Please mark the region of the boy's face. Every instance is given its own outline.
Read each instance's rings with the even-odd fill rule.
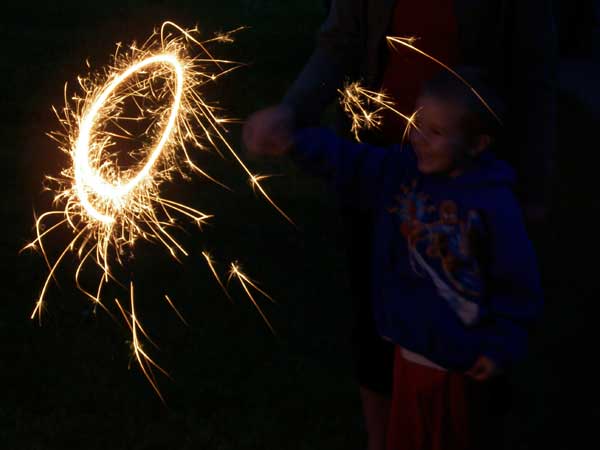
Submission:
[[[418,113],[416,117],[416,127],[411,130],[410,139],[417,157],[418,170],[424,174],[445,174],[453,177],[459,175],[463,172],[470,160],[470,149],[461,126],[461,119],[465,113],[464,107],[454,102],[442,100],[432,96],[424,95],[417,100]]]

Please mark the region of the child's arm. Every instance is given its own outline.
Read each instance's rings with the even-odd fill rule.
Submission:
[[[351,142],[340,138],[327,129],[317,128],[298,130],[293,129],[294,118],[291,110],[278,106],[260,112],[244,129],[244,141],[251,155],[280,156],[288,154],[307,172],[331,180],[344,202],[350,202],[359,207],[367,207],[372,204],[383,183],[384,170],[389,167],[391,151],[387,149]],[[268,143],[258,143],[253,138],[253,134],[263,121],[278,124],[272,130]]]
[[[330,130],[322,128],[312,128],[296,131],[290,156],[305,170],[311,174],[329,180],[344,203],[360,208],[368,208],[378,201],[378,197],[387,175],[392,172],[397,180],[401,175],[401,167],[402,163],[394,158],[399,153],[392,150],[349,141],[339,137]]]
[[[525,229],[517,202],[512,193],[506,192],[494,201],[487,213],[491,239],[490,253],[489,289],[490,295],[483,320],[485,324],[482,328],[481,345],[482,355],[469,372],[475,378],[483,379],[523,358],[526,352],[529,330],[541,312],[542,304],[542,290],[534,251]],[[485,364],[489,360],[494,364]]]

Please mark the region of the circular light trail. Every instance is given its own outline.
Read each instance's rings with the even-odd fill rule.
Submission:
[[[101,201],[112,206],[118,210],[126,202],[125,198],[138,184],[151,175],[151,170],[169,139],[175,127],[184,88],[184,67],[174,54],[159,54],[147,58],[133,65],[112,80],[108,84],[91,104],[89,109],[82,118],[79,132],[74,151],[74,169],[75,189],[82,206],[91,217],[106,224],[110,224],[116,222],[114,217],[98,210],[89,197],[90,192],[99,197]],[[170,66],[175,77],[176,83],[171,111],[166,125],[160,139],[154,148],[150,151],[150,155],[146,163],[133,178],[122,184],[111,183],[100,176],[97,168],[90,165],[90,141],[94,125],[103,118],[99,112],[116,89],[131,76],[149,66],[156,64],[162,64]]]

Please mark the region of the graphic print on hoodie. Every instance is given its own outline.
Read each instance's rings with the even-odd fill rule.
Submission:
[[[477,244],[484,240],[485,231],[482,218],[476,210],[468,210],[465,217],[460,217],[459,207],[454,200],[443,200],[436,205],[427,194],[417,191],[417,184],[414,182],[409,185],[401,185],[402,194],[395,196],[396,206],[386,208],[388,212],[397,216],[401,222],[399,231],[407,241],[412,269],[418,275],[431,278],[440,296],[445,299],[463,322],[469,326],[476,322],[479,312],[478,304],[472,301],[472,297],[479,298],[483,295],[484,285],[479,263],[481,250]]]

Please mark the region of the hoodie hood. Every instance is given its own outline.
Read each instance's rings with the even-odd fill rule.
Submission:
[[[477,158],[473,167],[458,177],[456,181],[463,185],[474,186],[505,187],[510,189],[514,188],[516,181],[516,175],[514,170],[504,161],[499,159],[490,151],[485,151]]]

